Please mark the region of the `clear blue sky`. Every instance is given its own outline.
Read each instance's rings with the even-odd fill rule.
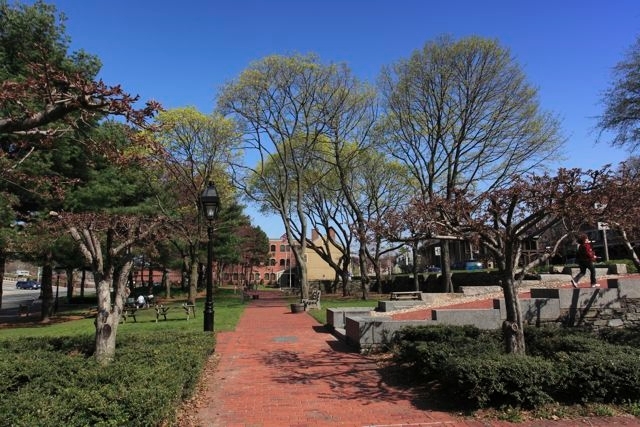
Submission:
[[[562,121],[562,130],[567,139],[565,157],[559,165],[567,167],[597,168],[607,163],[615,164],[629,156],[626,152],[610,148],[606,142],[596,143],[595,118],[602,113],[601,96],[612,80],[611,70],[640,35],[640,0],[451,0],[439,1],[417,0],[322,0],[181,0],[49,0],[67,15],[67,33],[72,39],[72,49],[82,48],[100,57],[103,63],[102,77],[107,84],[121,84],[126,91],[140,95],[143,100],[157,99],[166,109],[191,105],[206,113],[213,111],[216,92],[220,85],[235,77],[253,61],[270,54],[317,53],[324,62],[346,62],[359,78],[373,82],[383,66],[407,57],[426,42],[444,34],[457,38],[473,35],[496,39],[509,50],[525,72],[530,83],[539,89],[541,107],[558,115]],[[271,238],[281,235],[284,229],[279,222],[251,213],[255,221]]]

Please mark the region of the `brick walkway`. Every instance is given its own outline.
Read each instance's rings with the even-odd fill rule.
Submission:
[[[219,332],[216,353],[219,358],[218,366],[208,379],[193,420],[200,427],[290,427],[323,426],[432,426],[436,427],[523,426],[640,426],[640,420],[626,417],[581,419],[572,421],[544,421],[516,424],[465,419],[449,413],[430,409],[428,392],[394,386],[392,377],[379,368],[375,358],[359,354],[338,340],[306,313],[292,314],[283,298],[275,292],[268,293],[262,292],[259,300],[251,300],[234,332]]]

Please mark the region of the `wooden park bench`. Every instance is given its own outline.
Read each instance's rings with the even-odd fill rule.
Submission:
[[[314,289],[311,293],[310,298],[300,300],[304,305],[305,312],[308,308],[312,308],[321,309],[320,300],[321,295],[321,291],[318,289]]]
[[[122,313],[121,318],[122,316],[123,323],[126,323],[127,317],[132,317],[135,323],[137,323],[136,315],[136,311],[139,310],[134,306],[125,306]]]
[[[35,304],[37,302],[38,298],[34,298],[30,303],[23,303],[19,304],[19,313],[18,311],[19,316],[25,316],[29,317],[31,309]]]
[[[422,298],[422,292],[418,291],[408,291],[404,292],[391,292],[390,297],[391,300],[405,300],[403,299],[421,300]]]
[[[182,306],[185,312],[187,317],[187,322],[189,319],[191,315],[194,319],[195,317],[195,305],[193,304],[184,303]]]
[[[165,321],[167,320],[167,316],[166,318],[168,312],[171,307],[161,305],[157,305],[155,306],[156,316],[156,324],[158,321],[160,316],[163,316]]]

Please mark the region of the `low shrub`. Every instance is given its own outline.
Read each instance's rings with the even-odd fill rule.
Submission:
[[[474,327],[440,326],[422,326],[402,329],[397,336],[393,350],[397,361],[411,368],[413,372],[430,381],[435,380],[449,396],[449,400],[456,403],[461,409],[492,407],[496,408],[511,407],[531,408],[548,403],[620,403],[640,401],[640,349],[632,344],[640,342],[640,331],[634,330],[601,332],[597,334],[586,330],[558,328],[526,328],[525,333],[527,355],[504,355],[501,333],[481,331]]]
[[[494,354],[476,354],[452,358],[444,362],[439,379],[443,387],[450,395],[452,400],[456,400],[460,405],[469,406],[476,408],[513,406],[529,408],[554,401],[549,392],[558,381],[558,376],[553,366],[554,362],[539,358],[525,356],[515,357],[511,355]]]
[[[166,330],[153,331],[145,330],[144,333],[119,334],[116,361],[105,367],[97,365],[92,355],[94,337],[91,333],[84,336],[23,338],[2,341],[0,355],[0,410],[3,425],[25,426],[29,425],[48,426],[136,426],[159,425],[175,417],[175,411],[180,401],[193,393],[206,361],[214,347],[214,337],[197,330],[172,330],[169,335]]]

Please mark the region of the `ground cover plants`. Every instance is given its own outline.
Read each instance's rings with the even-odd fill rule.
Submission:
[[[42,327],[1,329],[0,334],[0,403],[1,425],[22,426],[124,426],[170,425],[181,402],[193,394],[206,361],[214,349],[215,341],[213,334],[203,332],[202,301],[198,303],[196,319],[187,320],[179,302],[175,300],[166,321],[162,319],[157,323],[154,309],[138,310],[137,322],[128,321],[119,325],[116,360],[108,366],[99,366],[92,356],[94,336],[92,319],[85,319]],[[240,296],[226,290],[217,290],[215,301],[215,331],[233,329],[244,307]]]

